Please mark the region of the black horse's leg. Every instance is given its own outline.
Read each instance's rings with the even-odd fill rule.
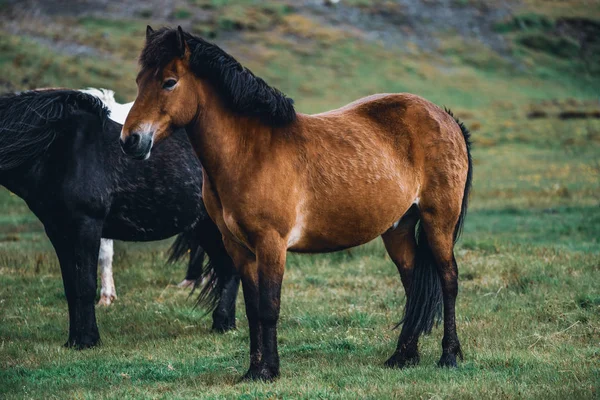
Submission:
[[[224,282],[222,287],[219,302],[212,315],[213,319],[212,329],[217,332],[225,332],[236,328],[236,302],[239,289],[240,277],[232,274],[226,282]]]
[[[221,239],[218,245],[213,248],[217,251],[207,251],[213,269],[213,273],[217,274],[220,282],[216,290],[220,290],[219,301],[212,315],[213,319],[212,329],[218,332],[225,332],[236,328],[236,303],[240,282],[240,277],[236,270],[232,260],[225,250]]]
[[[193,286],[193,283],[202,278],[203,271],[204,257],[205,250],[199,243],[196,237],[194,231],[189,233],[185,233],[185,235],[190,235],[189,244],[189,259],[188,266],[184,280],[184,282],[191,282],[191,286]]]
[[[218,332],[225,332],[236,328],[236,301],[239,289],[240,277],[236,270],[232,260],[226,250],[223,242],[222,235],[212,220],[207,218],[198,222],[194,232],[198,245],[205,251],[209,258],[209,274],[216,274],[219,284],[213,289],[221,291],[218,295],[219,301],[212,315],[213,319],[212,329]],[[187,270],[196,270],[200,268],[190,266]]]
[[[69,315],[69,336],[65,346],[80,349],[92,347],[98,343],[100,339],[96,321],[94,302],[97,288],[97,264],[102,228],[101,221],[89,218],[74,219],[57,219],[46,225],[46,231],[55,249],[59,259],[65,292],[68,303]]]

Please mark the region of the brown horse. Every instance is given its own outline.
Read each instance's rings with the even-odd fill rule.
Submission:
[[[145,47],[140,58],[141,70],[137,78],[138,96],[122,130],[121,143],[123,150],[135,158],[148,158],[153,145],[171,133],[174,127],[184,127],[204,168],[203,196],[209,213],[222,232],[226,247],[241,275],[250,333],[250,367],[244,378],[271,380],[280,374],[276,329],[280,307],[280,295],[287,250],[298,252],[328,252],[361,245],[381,235],[387,250],[399,271],[408,298],[397,349],[385,365],[399,368],[419,362],[418,341],[420,334],[430,331],[443,303],[444,323],[443,352],[438,365],[456,367],[456,356],[462,356],[454,322],[458,272],[453,250],[466,210],[472,172],[468,131],[447,112],[420,97],[409,94],[378,94],[354,102],[340,109],[316,115],[296,114],[291,100],[253,74],[220,48],[184,31],[165,28],[155,31],[148,27]]]

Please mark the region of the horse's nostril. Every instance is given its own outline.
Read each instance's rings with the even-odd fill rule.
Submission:
[[[124,140],[121,139],[121,145],[122,147],[126,152],[129,151],[135,150],[138,146],[141,140],[141,135],[137,133],[132,133]]]
[[[140,142],[141,138],[141,135],[136,133],[134,133],[129,136],[129,142],[128,147],[132,148],[137,147]]]
[[[123,152],[127,155],[132,157],[136,159],[144,159],[148,157],[152,146],[152,134],[142,134],[133,132],[124,139],[120,139],[121,148]]]

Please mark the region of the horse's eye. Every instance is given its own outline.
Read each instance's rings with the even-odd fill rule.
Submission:
[[[163,83],[162,88],[166,90],[172,90],[177,83],[178,82],[174,79],[168,79]]]

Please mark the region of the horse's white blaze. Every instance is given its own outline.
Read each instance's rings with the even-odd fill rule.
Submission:
[[[136,134],[137,133],[143,136],[146,135],[150,135],[152,136],[152,140],[154,139],[153,136],[155,129],[155,125],[152,123],[141,123],[136,130]],[[123,128],[121,131],[121,139],[123,136]]]
[[[112,263],[114,253],[113,246],[113,241],[108,239],[101,239],[101,242],[98,260],[101,278],[101,296],[98,304],[107,306],[111,304],[117,297],[113,276]]]
[[[153,149],[154,133],[156,129],[155,124],[151,123],[142,123],[137,130],[137,134],[138,133],[143,136],[150,135],[151,139],[150,149]],[[151,150],[145,155],[144,160],[146,160],[150,157],[151,153]],[[121,134],[122,136],[122,131]]]
[[[142,135],[151,134],[153,134],[155,130],[155,127],[153,123],[142,123],[141,125],[140,123],[138,129],[136,129],[136,132]]]

